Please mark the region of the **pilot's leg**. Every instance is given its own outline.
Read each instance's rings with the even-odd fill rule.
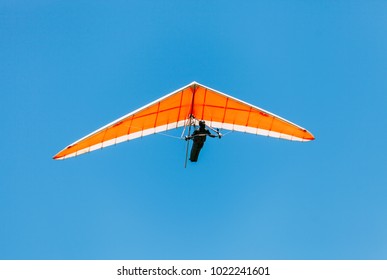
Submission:
[[[197,162],[198,157],[199,153],[200,149],[199,151],[198,143],[196,143],[194,142],[191,150],[190,157],[190,161],[193,162]]]

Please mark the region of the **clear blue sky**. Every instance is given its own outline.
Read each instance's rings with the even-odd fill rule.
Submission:
[[[386,157],[387,129],[387,30],[387,1],[42,1],[0,1],[0,115],[2,124],[0,145],[0,259],[387,259],[387,162]],[[53,161],[52,156],[67,145],[119,117],[187,84],[194,80],[277,114],[310,130],[317,137],[314,142],[300,143],[232,132],[222,139],[208,139],[197,163],[183,169],[185,142],[158,135],[149,136],[64,161]]]

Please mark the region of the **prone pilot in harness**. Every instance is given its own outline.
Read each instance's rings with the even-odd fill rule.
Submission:
[[[194,131],[191,136],[188,136],[184,139],[187,140],[193,139],[193,145],[191,151],[189,160],[192,162],[197,162],[200,151],[203,147],[206,140],[207,135],[212,138],[217,137],[221,138],[221,135],[218,131],[218,135],[214,135],[210,133],[210,131],[206,128],[205,121],[199,121],[199,128]]]

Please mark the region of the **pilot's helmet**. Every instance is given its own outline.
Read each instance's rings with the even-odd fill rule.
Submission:
[[[202,128],[206,127],[205,126],[205,121],[199,121],[199,126]]]

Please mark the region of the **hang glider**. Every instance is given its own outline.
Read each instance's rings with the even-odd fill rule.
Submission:
[[[182,127],[192,126],[203,120],[208,126],[228,130],[254,134],[295,141],[307,141],[314,140],[314,136],[305,129],[272,113],[196,82],[191,83],[104,126],[68,146],[54,156],[53,159],[66,159],[133,139]]]

